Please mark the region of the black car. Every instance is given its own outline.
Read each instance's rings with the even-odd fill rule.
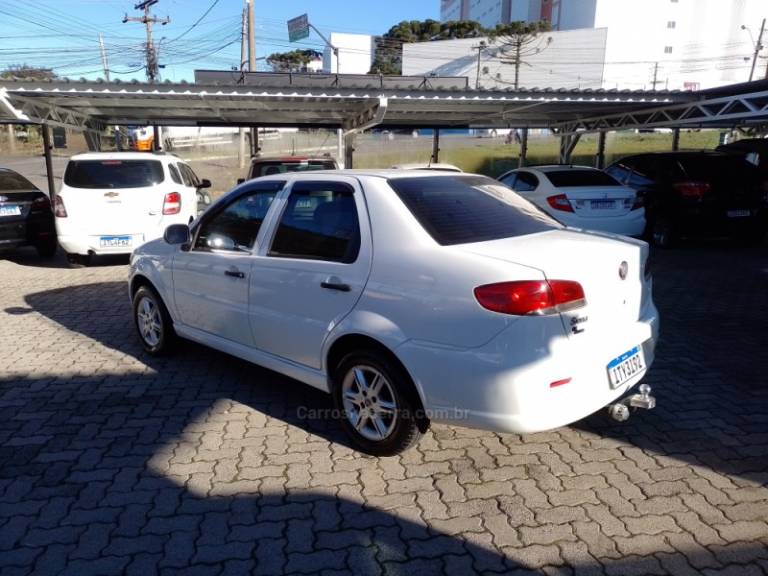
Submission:
[[[768,182],[768,138],[753,138],[739,140],[723,145],[717,147],[717,151],[733,154],[737,154],[743,157],[748,161],[758,167],[764,177]]]
[[[6,250],[25,245],[33,245],[41,257],[51,257],[55,254],[57,246],[54,217],[49,198],[24,177],[12,170],[0,167],[0,250]]]
[[[720,236],[730,235],[751,243],[760,243],[768,227],[768,200],[763,177],[757,167],[740,156],[713,151],[692,152],[651,153],[626,157],[608,167],[606,171],[619,181],[635,189],[643,199],[646,209],[647,235],[658,246],[668,246],[681,236],[694,235]]]

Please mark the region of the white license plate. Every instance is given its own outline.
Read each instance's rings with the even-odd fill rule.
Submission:
[[[607,365],[610,387],[617,388],[631,379],[646,369],[646,366],[641,346],[636,346],[613,360]]]
[[[100,247],[105,248],[117,248],[130,247],[132,244],[132,236],[100,236]]]
[[[21,215],[21,207],[17,205],[5,205],[0,207],[0,217],[5,216],[17,216]]]
[[[727,211],[727,216],[730,218],[749,217],[751,214],[750,210],[744,209],[740,209],[742,210],[731,210]]]
[[[615,200],[591,200],[591,209],[615,209]]]

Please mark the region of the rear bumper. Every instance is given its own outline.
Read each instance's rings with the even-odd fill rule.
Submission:
[[[619,387],[611,389],[606,368],[610,361],[638,345],[642,346],[647,368],[652,364],[659,331],[659,320],[656,308],[650,298],[639,320],[615,333],[589,337],[544,337],[528,330],[517,330],[515,324],[481,348],[460,350],[409,341],[397,348],[396,352],[411,373],[419,389],[428,417],[434,421],[503,432],[528,433],[553,429],[579,420],[616,401],[642,380],[646,371],[641,372]],[[569,383],[553,387],[549,384],[569,378]]]
[[[574,228],[579,228],[584,230],[595,231],[637,237],[641,236],[645,230],[646,222],[644,210],[640,209],[629,212],[627,215],[612,217],[590,218],[570,214],[564,217],[559,214],[556,215],[559,220],[568,226]]]
[[[130,237],[130,244],[126,246],[115,245],[113,246],[103,246],[101,240],[102,236],[98,235],[94,236],[87,236],[59,235],[58,240],[64,251],[70,254],[86,255],[91,254],[99,255],[114,254],[129,254],[137,247],[141,245],[146,241],[143,234],[110,234],[104,236],[125,236]]]
[[[10,249],[19,246],[33,244],[49,240],[55,235],[55,230],[52,219],[41,218],[33,215],[28,218],[21,219],[5,220],[0,221],[0,249]]]

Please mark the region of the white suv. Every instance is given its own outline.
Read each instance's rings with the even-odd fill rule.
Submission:
[[[210,186],[209,180],[199,180],[190,167],[176,156],[160,153],[117,152],[113,153],[90,153],[73,156],[67,165],[62,186],[55,198],[56,228],[59,242],[71,263],[87,263],[92,255],[113,254],[127,254],[143,243],[161,236],[168,225],[176,223],[190,223],[198,213],[199,190]]]

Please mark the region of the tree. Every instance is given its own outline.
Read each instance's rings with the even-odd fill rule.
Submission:
[[[19,65],[10,65],[4,70],[0,71],[0,79],[23,79],[46,80],[51,80],[57,78],[57,74],[51,69],[35,67],[25,64]]]
[[[402,73],[402,43],[422,42],[438,40],[481,37],[487,34],[488,30],[484,28],[477,22],[468,20],[441,22],[429,19],[422,21],[402,21],[389,29],[387,33],[375,39],[374,59],[369,73],[392,75],[398,75]]]
[[[512,22],[508,24],[499,24],[489,34],[489,38],[492,43],[498,42],[501,46],[499,59],[504,64],[511,64],[515,65],[514,86],[515,90],[519,88],[519,74],[521,65],[526,63],[527,58],[544,50],[552,41],[551,36],[544,40],[539,37],[541,33],[551,31],[551,23],[544,21],[538,22]]]
[[[313,61],[322,58],[322,54],[318,51],[309,49],[298,49],[288,52],[278,53],[274,53],[267,57],[266,61],[272,68],[276,72],[296,72],[305,71],[308,64]]]

